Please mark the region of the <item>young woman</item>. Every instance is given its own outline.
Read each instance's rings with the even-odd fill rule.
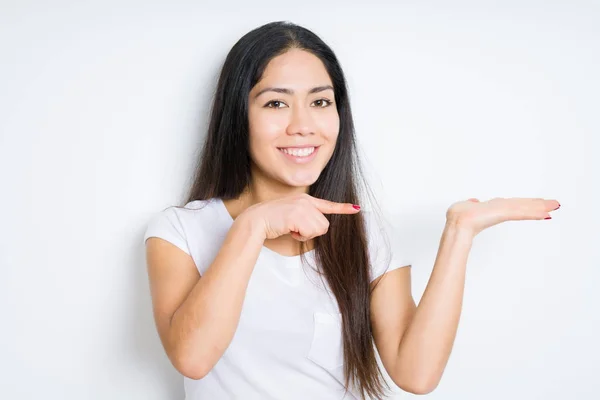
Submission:
[[[384,382],[376,358],[374,343],[388,374],[400,388],[413,393],[428,393],[438,385],[450,354],[460,315],[467,258],[474,237],[485,228],[509,220],[543,219],[559,204],[555,200],[494,198],[486,203],[473,199],[452,204],[446,214],[446,224],[431,277],[418,308],[412,299],[410,269],[409,264],[388,249],[384,231],[377,225],[371,212],[360,211],[358,191],[360,172],[356,153],[354,130],[345,78],[333,51],[311,31],[291,23],[273,22],[249,32],[234,45],[225,60],[217,86],[208,132],[191,192],[185,207],[170,207],[158,213],[149,224],[144,238],[155,321],[163,346],[174,367],[184,376],[186,399],[325,399],[385,397]]]

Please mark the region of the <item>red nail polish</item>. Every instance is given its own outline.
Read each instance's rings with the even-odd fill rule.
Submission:
[[[360,206],[358,205],[352,205],[353,208],[357,210],[360,210]]]
[[[543,219],[546,219],[544,220],[552,219],[552,217],[550,216]]]

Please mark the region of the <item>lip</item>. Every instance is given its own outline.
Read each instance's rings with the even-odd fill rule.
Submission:
[[[316,148],[320,147],[320,145],[316,145],[310,144],[312,145],[308,145],[292,146],[288,146],[278,147],[278,149],[286,149],[291,148],[298,149],[314,147]]]
[[[304,164],[308,163],[314,159],[319,150],[320,146],[316,145],[307,145],[303,146],[298,146],[278,147],[279,153],[284,156],[286,160],[290,161],[296,164]],[[288,149],[292,148],[296,149],[307,148],[311,147],[315,147],[313,153],[308,156],[292,156],[294,155],[284,153],[281,149]]]

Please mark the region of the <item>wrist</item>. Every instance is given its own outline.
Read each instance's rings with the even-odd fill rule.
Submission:
[[[234,225],[240,226],[250,237],[255,239],[263,243],[266,239],[266,233],[264,227],[264,223],[262,219],[258,217],[254,211],[254,207],[250,207],[242,212],[234,221]]]
[[[472,240],[477,234],[474,229],[471,225],[459,219],[449,218],[446,223],[444,230],[452,233],[456,236],[460,237],[466,240]]]

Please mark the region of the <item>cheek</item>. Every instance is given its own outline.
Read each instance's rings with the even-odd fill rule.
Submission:
[[[331,144],[335,144],[336,141],[339,134],[340,122],[336,113],[335,116],[330,118],[324,119],[320,126],[320,130],[322,134],[327,140]]]
[[[268,140],[262,135],[258,132],[252,131],[250,133],[249,147],[250,157],[256,164],[261,165],[269,158],[268,149]]]
[[[259,110],[256,110],[250,114],[249,123],[249,127],[251,139],[258,143],[262,142],[265,143],[273,140],[279,136],[281,132],[285,130],[285,120],[276,116],[264,113]]]
[[[279,121],[275,118],[267,118],[261,117],[260,113],[256,113],[251,117],[249,124],[249,148],[251,157],[256,161],[268,159],[273,148],[273,144],[280,135],[280,132],[284,129]]]

